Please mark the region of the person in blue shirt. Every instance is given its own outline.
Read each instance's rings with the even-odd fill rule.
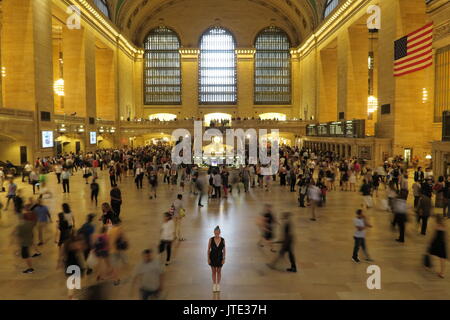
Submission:
[[[39,238],[38,246],[42,246],[44,243],[44,239],[43,234],[45,229],[47,228],[48,224],[52,222],[51,216],[47,206],[43,205],[42,203],[42,199],[40,198],[39,197],[36,203],[31,209],[36,216],[37,218],[38,240]]]

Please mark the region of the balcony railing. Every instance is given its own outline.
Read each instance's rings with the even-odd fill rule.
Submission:
[[[25,119],[30,120],[34,120],[34,113],[33,111],[21,110],[16,109],[0,108],[0,117],[15,118],[21,119],[21,120]]]
[[[58,122],[79,123],[82,124],[84,124],[86,119],[84,117],[80,117],[67,115],[54,114],[53,117],[54,120]]]

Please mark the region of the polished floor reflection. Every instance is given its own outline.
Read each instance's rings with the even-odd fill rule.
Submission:
[[[355,209],[360,207],[362,200],[358,193],[337,191],[329,193],[327,206],[319,209],[318,222],[310,221],[309,210],[297,207],[297,193],[290,193],[288,189],[275,184],[270,192],[255,188],[247,194],[236,194],[222,201],[210,200],[204,208],[197,208],[195,196],[185,193],[185,204],[187,216],[183,223],[183,232],[187,241],[175,244],[173,263],[165,269],[165,287],[164,298],[169,299],[450,299],[449,273],[447,278],[442,279],[422,267],[422,257],[433,233],[434,222],[430,223],[428,235],[424,237],[419,234],[413,219],[407,224],[406,243],[400,244],[394,241],[397,235],[390,228],[391,214],[376,208],[369,210],[368,215],[374,227],[368,231],[367,244],[375,264],[381,268],[381,290],[369,290],[366,284],[368,263],[355,264],[351,260],[354,227],[353,222]],[[55,223],[47,233],[47,242],[42,249],[42,256],[34,259],[35,274],[23,275],[24,263],[16,253],[19,249],[11,244],[11,233],[16,222],[16,218],[12,210],[2,212],[0,226],[0,299],[66,299],[65,278],[62,269],[56,269],[57,259],[57,246],[53,243]],[[139,261],[141,251],[146,248],[157,248],[162,213],[168,209],[177,194],[166,185],[160,185],[157,200],[149,200],[147,186],[142,190],[136,190],[132,177],[127,177],[119,185],[123,194],[124,202],[121,216],[131,245],[128,254],[130,269]],[[284,265],[280,264],[280,271],[269,269],[266,265],[275,255],[268,249],[256,246],[259,236],[256,220],[265,202],[273,204],[276,214],[290,210],[294,215],[296,241],[295,250],[299,272],[295,274],[282,272],[288,265],[287,258]],[[81,225],[87,213],[101,211],[89,201],[89,186],[84,183],[80,172],[71,179],[71,194],[63,194],[61,186],[56,184],[56,176],[49,174],[49,188],[53,193],[53,198],[44,201],[50,208],[54,221],[63,201],[70,203],[74,211],[77,225]],[[206,258],[207,241],[216,225],[220,225],[227,244],[227,261],[223,269],[222,293],[214,295]],[[110,289],[110,299],[138,299],[137,293],[130,290],[129,272],[124,270],[121,284]],[[100,190],[99,203],[109,199],[109,181],[104,171],[99,178]],[[31,185],[19,183],[19,187],[24,189],[24,196],[31,196]],[[4,192],[1,196],[4,202]]]

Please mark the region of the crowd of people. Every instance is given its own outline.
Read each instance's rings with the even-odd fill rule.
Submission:
[[[355,158],[342,158],[333,152],[303,149],[284,146],[280,147],[280,168],[271,175],[264,175],[262,165],[222,166],[205,168],[195,165],[177,165],[171,161],[172,146],[163,142],[156,144],[132,149],[102,150],[86,153],[60,155],[52,158],[36,159],[34,164],[25,164],[21,180],[30,184],[34,197],[24,199],[22,191],[14,181],[14,175],[0,167],[0,189],[6,193],[5,212],[13,204],[18,223],[12,235],[12,243],[16,244],[26,265],[25,274],[34,273],[33,260],[42,255],[40,248],[46,244],[46,234],[53,217],[45,202],[57,190],[48,190],[47,181],[53,173],[63,193],[71,193],[71,181],[74,175],[81,175],[85,184],[89,185],[91,202],[97,208],[100,186],[97,181],[102,171],[109,179],[109,191],[110,201],[101,204],[101,216],[89,212],[84,222],[76,222],[69,203],[62,203],[61,212],[57,214],[55,237],[54,241],[58,248],[58,265],[65,270],[70,266],[78,266],[85,277],[92,277],[98,281],[108,280],[119,286],[128,262],[126,253],[130,245],[121,218],[123,197],[120,185],[124,179],[133,179],[137,190],[144,190],[144,180],[148,180],[148,198],[153,201],[157,200],[159,186],[164,185],[176,196],[167,205],[167,211],[163,213],[159,247],[155,250],[143,247],[141,263],[137,265],[133,274],[133,285],[138,286],[142,299],[158,298],[163,288],[163,270],[155,253],[165,254],[165,265],[169,267],[172,257],[172,246],[174,241],[185,241],[182,224],[186,214],[184,195],[196,196],[196,202],[199,208],[204,207],[204,201],[219,202],[234,194],[249,193],[254,187],[269,192],[277,184],[297,199],[300,212],[309,212],[311,221],[317,221],[320,217],[321,208],[327,205],[327,194],[331,192],[359,192],[361,196],[361,207],[356,211],[354,239],[353,262],[359,263],[359,249],[363,250],[366,261],[372,261],[367,249],[365,238],[367,229],[372,227],[365,212],[374,207],[375,197],[381,209],[392,212],[392,228],[398,228],[398,242],[405,243],[405,230],[408,217],[414,212],[416,224],[421,224],[421,234],[426,235],[429,217],[436,216],[437,226],[434,239],[424,257],[424,264],[431,267],[430,256],[437,256],[442,263],[438,275],[444,277],[446,253],[445,232],[445,219],[450,216],[450,178],[439,177],[435,179],[430,172],[417,167],[411,177],[403,161],[396,159],[388,161],[376,168],[370,168],[365,161]],[[258,224],[262,234],[258,245],[279,253],[267,266],[274,269],[287,253],[291,265],[286,272],[298,272],[294,249],[295,239],[292,219],[293,213],[286,209],[278,220],[271,205],[266,204]],[[218,225],[208,241],[207,262],[211,267],[213,286],[213,292],[220,292],[221,270],[225,262],[226,251],[225,240]],[[410,208],[407,203],[411,189],[414,197],[414,206]],[[385,190],[386,199],[380,197],[379,189]],[[75,298],[73,290],[69,290],[69,298]],[[443,209],[438,214],[434,209]]]

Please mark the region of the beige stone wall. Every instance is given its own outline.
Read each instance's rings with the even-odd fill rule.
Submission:
[[[34,45],[33,4],[32,0],[7,0],[2,3],[3,18],[1,43],[2,51],[2,64],[6,68],[8,76],[3,81],[5,91],[4,98],[4,107],[18,109],[31,110],[35,109],[35,67],[34,60],[35,50]]]
[[[134,69],[136,68],[135,64],[132,59],[122,51],[118,51],[118,62],[117,60],[118,68],[118,79],[117,83],[118,87],[118,92],[119,118],[127,119],[128,116],[133,116],[134,112],[135,100],[135,94],[134,90],[135,84],[135,73]]]
[[[96,64],[96,94],[97,98],[96,103],[98,117],[105,120],[116,120],[116,91],[115,56],[114,52],[108,48],[96,48],[95,58]]]

